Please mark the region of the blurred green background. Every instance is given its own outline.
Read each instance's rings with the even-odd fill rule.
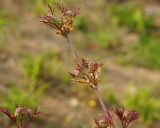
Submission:
[[[33,127],[46,128],[90,128],[94,121],[94,117],[102,112],[95,96],[88,87],[71,84],[68,73],[75,65],[68,51],[66,40],[60,36],[55,34],[54,30],[44,25],[39,22],[39,16],[46,14],[48,11],[47,4],[55,6],[55,0],[1,0],[0,3],[0,96],[1,106],[5,106],[14,111],[15,105],[28,106],[32,108],[39,105],[39,109],[46,114],[39,118],[33,125]],[[100,89],[106,104],[110,108],[123,106],[129,110],[133,109],[139,112],[141,118],[131,127],[136,128],[160,128],[160,37],[160,1],[158,0],[72,0],[61,0],[68,6],[77,5],[81,7],[81,14],[75,19],[74,26],[74,30],[71,35],[71,38],[80,55],[91,60],[104,60],[105,64],[101,76],[101,84]],[[1,114],[0,119],[4,120]],[[5,120],[6,123],[10,123]]]

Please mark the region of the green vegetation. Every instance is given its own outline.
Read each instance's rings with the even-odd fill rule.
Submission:
[[[3,104],[2,105],[11,110],[15,110],[16,104],[22,106],[27,106],[31,108],[33,108],[37,107],[40,103],[42,99],[42,97],[44,93],[44,92],[48,86],[47,84],[44,84],[40,86],[35,90],[33,91],[35,92],[31,92],[28,88],[23,89],[19,87],[18,89],[17,86],[13,85],[14,87],[9,88],[9,90],[7,94],[2,96],[1,99],[5,100]]]
[[[85,16],[79,16],[76,21],[75,23],[75,27],[81,31],[82,32],[86,33],[88,30],[88,24],[86,18],[85,20]]]
[[[113,108],[114,107],[118,107],[120,103],[118,100],[117,96],[113,93],[113,89],[112,91],[107,92],[109,93],[104,93],[104,99],[105,101],[109,106]],[[105,90],[105,92],[106,92],[106,91]]]
[[[0,10],[0,41],[5,38],[7,38],[7,36],[11,34],[11,29],[14,29],[17,24],[18,20],[16,16],[17,15],[12,14],[12,12],[7,12],[9,11],[3,8]]]
[[[113,49],[118,47],[119,45],[120,47],[120,36],[122,36],[118,34],[120,33],[115,32],[114,35],[111,31],[107,30],[102,31],[104,30],[98,30],[96,31],[91,33],[87,33],[89,34],[87,35],[89,39],[90,40],[94,42],[94,41],[102,48]]]
[[[125,98],[124,98],[125,100],[124,101],[125,107],[133,109],[138,111],[143,119],[145,123],[149,124],[153,122],[153,120],[159,120],[160,118],[160,110],[159,112],[160,108],[160,105],[159,100],[160,100],[159,98],[154,96],[153,93],[154,93],[154,89],[150,88],[152,87],[147,87],[139,89],[135,89],[137,88],[133,86],[130,86],[127,91],[126,94]]]
[[[129,32],[135,33],[135,34],[138,38],[138,40],[131,43],[128,47],[127,54],[126,54],[123,56],[120,55],[121,60],[122,58],[123,64],[131,63],[142,66],[152,69],[160,69],[160,62],[159,57],[160,51],[159,38],[160,32],[157,32],[154,26],[155,21],[157,16],[152,14],[152,15],[147,16],[147,15],[143,6],[141,7],[138,6],[133,4],[127,5],[129,4],[124,4],[120,5],[114,5],[112,8],[112,20],[113,24],[117,25],[119,27],[116,29],[128,27]],[[122,38],[126,38],[125,36]],[[156,35],[155,33],[156,31]]]
[[[34,5],[33,3],[34,6],[33,7],[34,12],[38,15],[43,14],[41,13],[46,12],[46,5],[52,5],[57,1],[55,0],[33,0]]]
[[[138,42],[133,45],[131,55],[132,53],[131,61],[136,64],[147,67],[153,69],[160,69],[160,61],[159,57],[160,53],[160,43],[159,45],[160,40],[156,38],[152,37],[145,35],[147,36],[142,36],[139,40]]]
[[[122,5],[113,5],[112,8],[112,17],[113,23],[121,27],[126,26],[127,26],[130,32],[146,33],[150,31],[153,27],[153,18],[152,16],[148,17],[145,17],[143,5],[142,7],[140,7],[136,5],[131,5],[133,6],[126,4]]]
[[[40,55],[30,56],[26,56],[23,61],[24,76],[25,75],[29,80],[31,85],[31,90],[34,90],[37,84],[43,83],[47,83],[45,82],[52,84],[53,80],[58,81],[63,83],[61,84],[65,84],[69,83],[69,77],[62,72],[64,72],[64,68],[62,63],[60,59],[58,58],[56,53],[52,52],[48,51],[50,52],[39,54]],[[59,76],[63,76],[64,77],[59,77]]]

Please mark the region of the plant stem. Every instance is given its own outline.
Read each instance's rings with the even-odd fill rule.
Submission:
[[[109,115],[109,114],[103,100],[101,97],[99,90],[99,88],[94,89],[95,92],[97,97],[104,112],[105,117],[107,118]],[[74,56],[78,62],[81,62],[80,57],[79,57],[77,52],[72,44],[71,40],[70,40],[69,36],[64,37],[66,38],[69,48]]]
[[[99,91],[99,88],[95,88],[94,90],[99,101],[102,108],[104,112],[105,117],[107,118],[109,115],[108,111],[102,98]]]
[[[71,41],[69,37],[69,36],[64,37],[66,38],[69,48],[72,53],[78,62],[81,62],[80,58],[78,54]]]

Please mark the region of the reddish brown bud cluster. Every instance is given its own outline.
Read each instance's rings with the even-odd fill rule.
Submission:
[[[113,127],[114,115],[114,113],[110,113],[112,114],[108,113],[108,117],[104,116],[106,115],[101,115],[96,119],[95,120],[95,124],[94,128],[109,128],[107,127],[112,128]]]
[[[94,128],[114,128],[114,124],[115,114],[121,122],[123,128],[128,128],[129,124],[133,121],[137,119],[138,119],[138,113],[133,111],[129,112],[124,110],[124,108],[120,109],[115,109],[112,113],[108,112],[108,116],[106,117],[105,115],[101,115],[96,119],[95,120],[95,124]]]
[[[57,3],[58,8],[61,13],[61,14],[57,19],[56,17],[53,9],[48,5],[50,12],[46,15],[40,17],[43,18],[39,21],[51,27],[57,31],[57,34],[63,35],[65,38],[73,29],[73,20],[79,13],[80,8],[78,7],[74,7],[70,9],[67,9],[67,8],[62,5],[64,4]]]
[[[103,66],[103,62],[89,62],[86,60],[82,58],[77,64],[77,68],[74,70],[70,72],[69,72],[72,78],[72,81],[75,82],[76,82],[88,85],[92,88],[94,89],[98,87],[98,82],[100,81],[99,76],[100,70],[101,72],[101,67]]]
[[[134,111],[126,112],[123,107],[122,109],[118,110],[120,109],[115,109],[115,113],[121,122],[123,127],[124,128],[128,128],[128,125],[133,121],[137,119],[138,119],[138,113]]]
[[[16,128],[28,128],[29,122],[31,121],[36,117],[42,114],[42,112],[37,111],[37,108],[35,108],[32,112],[32,110],[26,107],[22,107],[16,106],[15,112],[13,115],[8,109],[4,108],[3,109],[2,107],[0,111],[6,115],[7,116],[8,116],[11,121],[15,123],[14,124],[18,127]]]

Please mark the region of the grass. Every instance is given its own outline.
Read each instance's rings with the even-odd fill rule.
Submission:
[[[10,12],[9,12],[5,9],[2,8],[0,11],[0,29],[1,27],[0,32],[0,36],[4,36],[4,33],[7,33],[9,28],[12,28],[16,26],[18,20],[16,16]]]
[[[147,36],[142,37],[135,45],[134,45],[132,49],[133,49],[133,57],[132,61],[135,63],[140,64],[138,65],[144,66],[148,68],[155,69],[160,69],[160,61],[159,57],[160,53],[160,46],[159,42],[160,40],[156,38],[152,38]],[[136,61],[133,60],[137,59],[136,60]]]
[[[0,95],[2,96],[0,97],[3,102],[2,101],[1,107],[5,107],[10,109],[11,110],[15,110],[15,106],[16,104],[22,106],[27,106],[33,109],[34,108],[38,106],[41,102],[43,97],[44,92],[48,86],[47,84],[42,84],[44,85],[39,86],[37,89],[32,92],[30,91],[28,87],[26,88],[17,88],[17,85],[11,85],[15,87],[10,87],[8,90],[7,94]],[[6,101],[3,101],[4,100]]]
[[[126,95],[124,99],[125,99],[124,101],[125,107],[130,108],[131,108],[138,111],[143,119],[143,120],[146,124],[150,124],[151,123],[155,120],[159,120],[160,118],[159,113],[160,115],[159,111],[160,109],[159,98],[154,96],[153,93],[154,93],[154,89],[151,87],[146,87],[139,89],[135,88],[137,87],[131,86],[127,89]]]
[[[125,65],[132,64],[142,67],[149,68],[147,69],[159,70],[160,68],[160,61],[159,57],[160,53],[160,46],[159,42],[160,40],[156,37],[146,35],[142,35],[139,40],[130,45],[129,50],[128,48],[127,54],[121,55],[117,58],[119,64]]]
[[[137,65],[151,69],[159,70],[160,68],[160,61],[159,57],[160,53],[160,49],[159,38],[160,32],[156,30],[155,26],[154,28],[154,23],[156,19],[156,16],[153,14],[148,16],[146,15],[144,10],[145,10],[144,6],[141,7],[137,5],[131,4],[120,4],[118,5],[113,5],[111,10],[112,14],[112,20],[113,24],[117,26],[117,30],[119,28],[127,28],[128,32],[128,34],[133,33],[138,36],[138,40],[131,43],[127,46],[129,48],[125,51],[128,51],[123,55],[124,54],[120,54],[118,57],[120,61],[118,61],[122,64],[133,64]],[[122,37],[125,38],[125,37],[126,36]]]
[[[84,33],[88,32],[89,27],[88,29],[88,23],[85,17],[86,16],[79,16],[75,22],[75,27],[80,30],[80,31]]]
[[[59,85],[59,81],[62,85],[65,85],[69,83],[69,76],[64,74],[65,67],[64,69],[63,64],[60,58],[57,57],[57,53],[51,52],[53,51],[49,51],[38,55],[32,56],[25,56],[22,62],[22,65],[25,77],[29,80],[32,85],[35,86],[40,83],[43,83],[48,82],[53,85],[54,85],[58,82]]]
[[[148,17],[146,17],[144,11],[144,6],[140,7],[136,5],[135,6],[133,5],[123,4],[125,5],[113,5],[112,10],[111,9],[112,13],[113,20],[115,24],[121,27],[126,26],[127,26],[130,32],[135,32],[142,33],[147,32],[151,30],[153,26],[153,18],[152,16]]]
[[[43,13],[46,12],[46,5],[53,5],[56,2],[56,0],[33,0],[33,5],[30,6],[33,6],[32,10],[33,9],[33,12],[38,15],[39,15]],[[34,5],[34,6],[33,6]]]

